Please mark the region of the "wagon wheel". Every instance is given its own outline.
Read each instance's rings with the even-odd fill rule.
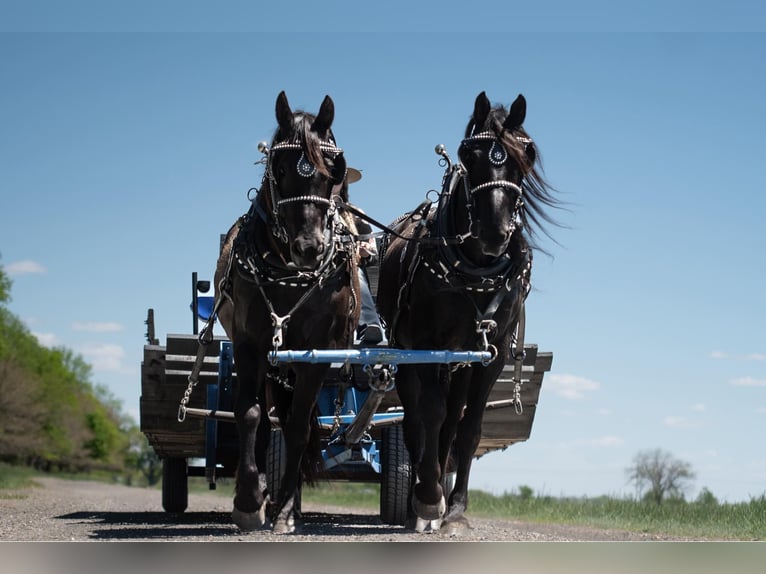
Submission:
[[[284,438],[282,430],[278,428],[271,430],[270,444],[268,448],[266,474],[267,478],[267,486],[272,505],[276,505],[278,501],[280,482],[285,470],[286,458],[286,450]],[[302,490],[300,482],[299,483],[294,502],[294,508],[300,514],[301,506]],[[270,514],[272,509],[267,509]]]
[[[172,513],[180,513],[186,511],[188,504],[188,486],[187,463],[186,458],[178,458],[168,457],[163,460],[162,481],[162,504],[165,511]]]
[[[380,498],[380,514],[382,522],[386,524],[401,525],[406,524],[408,502],[410,497],[411,481],[411,468],[409,454],[404,443],[403,428],[399,425],[381,428],[381,475]]]

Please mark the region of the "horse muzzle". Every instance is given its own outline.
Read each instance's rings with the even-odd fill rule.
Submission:
[[[297,268],[304,270],[313,270],[320,264],[326,248],[323,236],[318,238],[311,236],[300,236],[292,241],[290,245],[291,260]]]

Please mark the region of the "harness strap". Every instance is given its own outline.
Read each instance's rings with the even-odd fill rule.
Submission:
[[[424,244],[443,245],[458,245],[464,243],[465,237],[461,236],[451,237],[433,237],[429,236],[419,237],[408,237],[401,234],[391,227],[376,220],[352,205],[339,198],[335,200],[341,208],[382,230],[384,233],[389,234],[408,242]],[[429,198],[423,202],[414,210],[400,217],[397,221],[398,224],[414,215],[419,215],[422,219],[426,218],[433,203]]]
[[[515,344],[512,348],[512,352],[514,361],[514,394],[513,398],[515,411],[519,415],[523,413],[523,405],[521,401],[520,391],[522,382],[522,378],[523,361],[525,357],[524,341],[525,333],[525,303],[522,302],[519,315],[515,340]]]

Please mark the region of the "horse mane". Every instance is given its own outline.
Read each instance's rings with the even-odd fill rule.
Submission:
[[[293,115],[292,130],[288,133],[278,126],[271,144],[284,142],[304,145],[309,160],[323,176],[330,177],[330,173],[325,163],[321,148],[321,138],[335,140],[331,130],[327,130],[327,134],[319,134],[311,129],[316,118],[313,114],[298,109]]]
[[[503,124],[509,112],[501,105],[492,107],[483,126],[475,125],[472,118],[466,129],[465,137],[484,131],[491,131],[503,145],[509,155],[513,157],[524,173],[521,185],[523,193],[523,205],[520,214],[525,234],[530,244],[535,248],[544,252],[535,241],[541,233],[555,241],[548,229],[547,225],[561,226],[545,208],[561,208],[561,202],[554,194],[555,190],[545,178],[539,149],[524,128],[520,126],[512,130],[507,130]],[[531,160],[527,152],[528,146],[532,146],[534,155]],[[528,139],[527,143],[517,138]]]

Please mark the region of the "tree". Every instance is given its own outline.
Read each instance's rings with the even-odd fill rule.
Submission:
[[[0,266],[0,304],[10,302],[11,280],[4,271],[2,266]]]
[[[703,488],[698,495],[695,502],[698,504],[708,507],[716,507],[719,505],[719,501],[707,487],[703,487]]]
[[[630,482],[635,484],[637,488],[643,492],[644,499],[652,501],[659,505],[665,498],[672,497],[682,498],[689,481],[694,479],[695,475],[689,463],[675,458],[669,453],[660,449],[640,451],[634,458],[632,465],[625,470]]]

